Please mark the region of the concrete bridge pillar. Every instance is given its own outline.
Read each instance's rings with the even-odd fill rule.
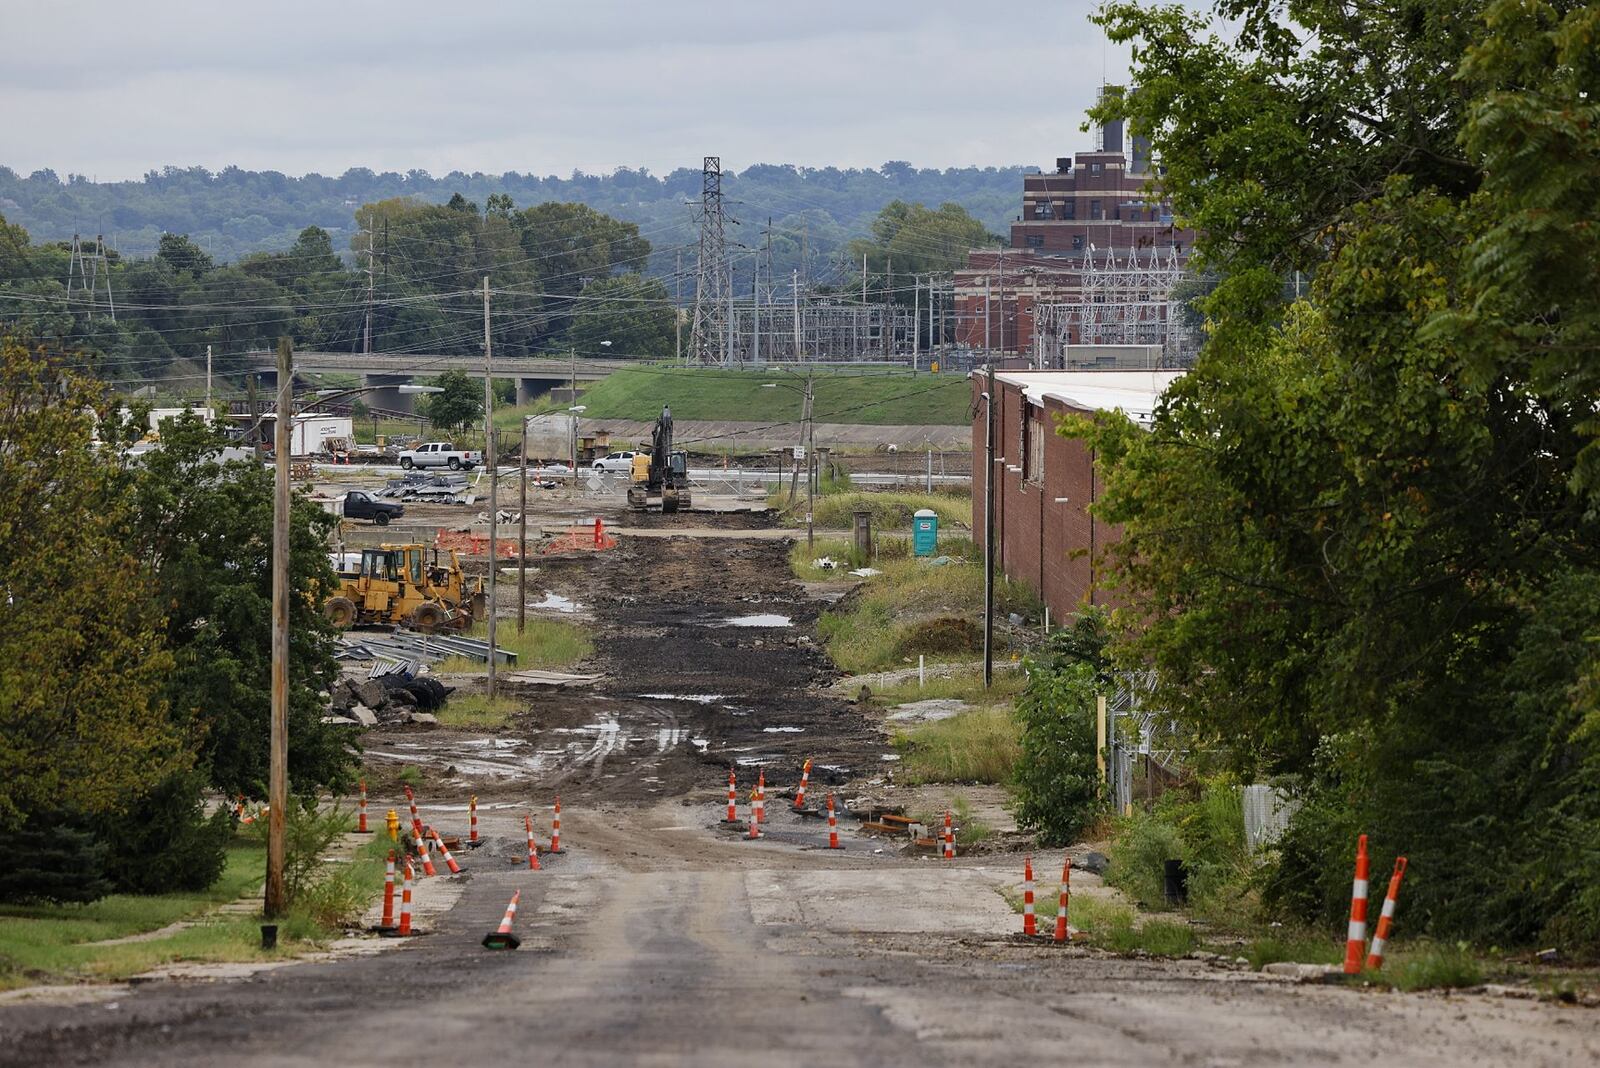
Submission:
[[[373,408],[410,414],[414,412],[414,394],[400,392],[398,387],[411,384],[413,376],[405,373],[366,373],[364,377],[364,386],[374,387],[371,392],[364,395],[367,404]]]

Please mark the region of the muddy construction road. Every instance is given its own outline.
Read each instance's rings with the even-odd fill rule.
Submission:
[[[261,968],[196,968],[138,984],[44,990],[0,998],[0,1065],[391,1065],[430,1061],[467,1065],[1281,1065],[1285,1064],[1524,1065],[1600,1063],[1600,1013],[1582,1008],[1472,996],[1386,994],[1292,983],[1225,962],[1132,960],[1017,937],[1018,919],[997,891],[1016,886],[1021,857],[991,854],[947,862],[915,858],[846,826],[841,850],[829,850],[822,821],[793,814],[780,797],[808,755],[842,795],[892,793],[885,735],[856,707],[821,692],[834,675],[815,642],[820,604],[789,578],[783,541],[638,537],[596,557],[541,565],[531,601],[553,592],[592,625],[596,654],[583,669],[605,674],[595,691],[527,692],[527,710],[497,732],[410,728],[368,734],[368,772],[377,811],[402,804],[394,774],[407,763],[422,769],[423,816],[448,831],[465,831],[465,795],[478,794],[485,846],[463,854],[466,874],[422,880],[418,890],[421,935],[405,940],[350,938],[333,946],[333,959]],[[757,763],[768,769],[770,834],[753,843],[721,824],[728,764],[740,767],[741,796]],[[528,871],[521,819],[532,808],[544,843],[549,801],[562,793],[564,853]],[[520,950],[494,953],[479,945],[518,890]]]

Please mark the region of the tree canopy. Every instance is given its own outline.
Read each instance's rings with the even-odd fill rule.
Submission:
[[[1335,915],[1348,889],[1347,855],[1357,831],[1431,874],[1416,885],[1415,916],[1441,933],[1600,942],[1600,579],[1600,486],[1596,485],[1597,262],[1593,221],[1600,213],[1597,36],[1600,12],[1591,5],[1486,0],[1468,5],[1296,3],[1293,20],[1267,0],[1224,0],[1228,38],[1185,9],[1113,3],[1099,17],[1114,40],[1132,42],[1137,89],[1103,106],[1152,136],[1177,213],[1199,229],[1199,264],[1220,279],[1202,303],[1212,338],[1195,369],[1172,386],[1148,433],[1117,417],[1066,428],[1093,440],[1108,474],[1100,514],[1125,526],[1112,579],[1129,592],[1118,655],[1159,668],[1160,694],[1204,749],[1249,772],[1291,775],[1305,803],[1287,838],[1273,899],[1301,911]],[[1289,270],[1312,278],[1300,301],[1281,284]]]

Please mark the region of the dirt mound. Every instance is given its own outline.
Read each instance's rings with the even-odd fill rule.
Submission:
[[[974,620],[952,616],[937,616],[912,623],[907,627],[900,641],[901,648],[911,654],[917,653],[937,655],[961,654],[980,651],[982,647],[982,630]]]

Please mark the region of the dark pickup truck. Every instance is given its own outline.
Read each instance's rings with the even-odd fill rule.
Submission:
[[[379,526],[387,526],[392,519],[401,517],[404,513],[404,506],[398,503],[378,500],[366,493],[358,491],[352,491],[345,496],[343,504],[343,516],[348,519],[363,519],[370,520]]]

